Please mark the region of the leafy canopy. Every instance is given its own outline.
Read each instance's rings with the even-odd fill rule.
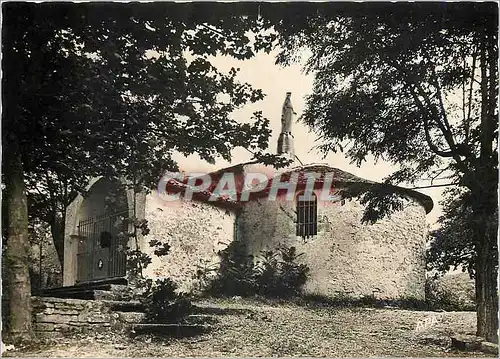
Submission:
[[[413,184],[421,180],[445,179],[459,188],[460,196],[455,199],[456,193],[450,193],[442,222],[443,228],[437,238],[450,238],[449,244],[453,243],[450,235],[467,224],[474,235],[460,237],[469,244],[453,249],[443,246],[443,250],[449,257],[448,265],[460,260],[467,265],[471,256],[461,250],[469,251],[479,242],[484,241],[493,252],[497,242],[482,234],[487,225],[496,226],[495,212],[497,205],[498,110],[497,106],[498,82],[498,9],[494,3],[450,3],[436,4],[415,3],[411,4],[303,4],[292,9],[277,5],[263,5],[261,12],[266,20],[274,24],[279,36],[280,52],[276,61],[284,65],[301,60],[306,49],[305,70],[315,75],[313,91],[307,98],[302,120],[316,132],[319,138],[319,147],[324,153],[341,151],[359,166],[371,155],[394,164],[398,168],[385,182]],[[365,193],[354,188],[351,192],[369,206],[365,217],[372,221],[402,208],[404,203],[382,188],[377,192]],[[457,207],[469,214],[458,219]],[[456,220],[457,226],[452,230],[451,222]],[[435,263],[442,268],[443,261]]]
[[[253,151],[267,147],[268,121],[257,112],[253,124],[238,124],[230,115],[232,111],[248,102],[256,102],[264,97],[262,92],[236,80],[237,69],[222,74],[209,61],[208,55],[223,54],[242,59],[251,57],[253,53],[247,33],[256,27],[255,21],[219,7],[196,5],[163,4],[159,6],[145,4],[141,6],[86,4],[5,4],[4,43],[4,83],[17,89],[6,94],[5,133],[17,132],[26,171],[48,170],[69,175],[77,168],[114,175],[129,171],[128,167],[141,162],[146,181],[158,176],[158,167],[173,166],[170,156],[174,149],[184,154],[199,153],[202,158],[212,163],[217,155],[229,160],[233,146],[245,146]]]
[[[486,102],[482,97],[480,67],[491,65],[491,59],[496,58],[496,9],[490,4],[447,4],[441,7],[424,4],[391,4],[380,8],[352,7],[351,12],[335,14],[336,7],[308,6],[300,18],[295,19],[298,24],[291,28],[279,27],[282,51],[276,60],[283,65],[298,59],[300,51],[306,48],[312,54],[307,58],[306,70],[316,75],[313,92],[307,99],[307,106],[302,118],[323,140],[319,147],[324,151],[344,151],[358,166],[371,154],[402,167],[388,179],[395,182],[414,182],[424,175],[434,176],[436,170],[449,170],[459,180],[476,165],[483,135],[495,145],[489,159],[492,165],[496,157],[496,130],[481,134],[480,126],[483,106],[493,122],[491,128],[496,129],[496,68],[487,69],[488,84]],[[480,39],[486,38],[486,59],[480,60]]]
[[[2,138],[8,153],[13,141],[19,146],[28,190],[30,215],[49,223],[62,260],[62,235],[66,208],[78,192],[83,192],[91,177],[101,175],[112,178],[124,178],[141,188],[155,186],[164,171],[177,169],[172,157],[174,150],[186,155],[197,153],[206,161],[213,162],[218,155],[229,161],[233,147],[242,146],[255,153],[257,159],[272,160],[261,152],[267,148],[269,133],[268,122],[259,111],[246,124],[235,121],[231,114],[237,108],[260,100],[265,96],[261,91],[237,80],[237,68],[225,73],[212,66],[210,58],[218,54],[243,59],[252,57],[255,51],[266,46],[265,36],[259,36],[252,42],[249,35],[259,26],[254,5],[244,4],[227,7],[211,4],[65,4],[5,3],[3,7],[3,87],[10,90],[3,92]]]

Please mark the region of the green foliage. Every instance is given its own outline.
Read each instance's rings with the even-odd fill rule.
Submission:
[[[281,247],[277,253],[270,251],[266,251],[258,260],[256,264],[257,280],[257,294],[269,297],[291,297],[300,295],[308,277],[309,269],[307,265],[297,262],[302,253],[296,254],[296,247],[291,247]]]
[[[473,276],[475,267],[474,244],[471,240],[473,233],[471,210],[464,205],[464,193],[460,194],[457,190],[448,192],[447,198],[442,202],[443,210],[443,214],[438,220],[440,227],[430,233],[430,245],[426,253],[427,263],[427,270],[434,271],[443,274],[450,270],[457,270],[460,266],[463,270],[467,270],[470,275]]]
[[[440,227],[430,233],[430,245],[426,255],[427,261],[427,269],[444,275],[448,270],[455,270],[461,267],[463,271],[467,271],[472,278],[475,274],[476,257],[475,252],[475,243],[473,239],[476,226],[480,225],[484,225],[486,234],[491,237],[496,237],[497,216],[496,212],[490,217],[479,216],[472,211],[469,202],[474,200],[468,191],[456,189],[445,192],[445,198],[442,202],[443,210],[443,214],[438,220]],[[498,252],[496,243],[492,243],[493,251],[490,255],[497,264]]]
[[[42,290],[49,288],[58,287],[62,286],[61,266],[58,260],[57,255],[54,250],[53,243],[50,234],[50,228],[46,223],[35,219],[29,225],[29,239],[30,243],[29,260],[29,264],[31,291],[36,295]]]
[[[220,263],[218,274],[215,279],[211,282],[207,291],[210,294],[215,295],[236,296],[234,295],[249,296],[255,294],[257,286],[256,281],[256,273],[254,267],[254,260],[253,256],[246,253],[246,248],[244,243],[239,241],[233,241],[226,249],[219,251]]]
[[[42,180],[47,170],[52,176],[51,183],[84,184],[77,178],[97,175],[135,177],[134,182],[149,186],[154,185],[164,169],[176,169],[170,155],[175,150],[187,155],[197,152],[205,161],[213,162],[218,155],[230,161],[230,150],[236,146],[242,146],[258,152],[266,147],[269,134],[268,121],[258,111],[254,115],[254,123],[239,124],[229,116],[236,108],[262,99],[264,95],[247,84],[238,82],[236,68],[226,73],[220,72],[207,60],[207,55],[225,54],[239,58],[250,58],[253,54],[246,31],[257,28],[256,22],[226,11],[220,13],[224,21],[205,6],[175,4],[124,6],[106,6],[58,4],[53,6],[30,4],[6,4],[4,60],[8,75],[5,83],[21,92],[9,92],[9,116],[16,106],[23,110],[11,121],[8,115],[4,125],[7,132],[21,130],[20,142],[26,172]],[[220,133],[225,133],[224,141],[220,141]],[[186,17],[184,13],[194,13],[193,17]]]
[[[473,311],[476,309],[475,302],[475,291],[474,282],[467,274],[464,273],[460,274],[449,274],[439,278],[432,277],[428,277],[426,281],[426,285],[425,289],[426,293],[426,300],[430,308],[434,310],[439,309],[449,311]]]
[[[196,266],[196,271],[192,278],[193,278],[193,285],[192,292],[193,294],[202,295],[208,292],[207,288],[211,287],[214,279],[218,274],[220,267],[220,263],[214,263],[213,261],[206,259],[200,259]]]
[[[276,27],[281,47],[277,62],[287,64],[298,60],[303,49],[309,49],[305,69],[315,75],[313,93],[307,97],[307,104],[302,119],[323,140],[319,147],[324,153],[342,151],[358,166],[370,156],[395,164],[400,168],[386,179],[388,183],[414,183],[425,178],[444,177],[473,191],[481,191],[475,203],[489,203],[490,208],[496,208],[495,195],[497,179],[496,162],[497,93],[498,79],[495,60],[498,56],[497,41],[497,9],[487,4],[454,5],[448,4],[441,8],[416,4],[393,4],[385,9],[353,6],[356,10],[335,11],[336,7],[323,4],[303,4],[303,11]],[[402,207],[387,193],[380,192],[364,198],[368,204],[368,212],[365,219],[372,221]],[[295,26],[284,25],[290,21],[295,22]],[[269,21],[275,19],[271,13]]]
[[[186,155],[198,153],[202,159],[213,163],[218,156],[230,161],[232,148],[240,146],[250,149],[258,159],[267,146],[270,133],[268,120],[257,110],[252,120],[242,124],[232,118],[231,113],[245,104],[257,102],[264,97],[263,92],[237,80],[238,70],[220,71],[213,66],[209,56],[224,55],[246,60],[255,54],[247,33],[258,28],[257,18],[240,16],[257,9],[255,5],[226,7],[213,4],[54,4],[11,3],[3,5],[2,62],[5,99],[2,114],[2,139],[7,153],[19,148],[28,192],[30,216],[46,222],[50,225],[61,263],[63,259],[65,210],[78,193],[83,193],[90,178],[101,175],[110,178],[123,178],[142,189],[153,188],[165,170],[177,170],[171,155],[176,151]],[[255,45],[262,48],[268,36],[260,35]],[[9,168],[5,167],[2,175],[11,176]]]
[[[150,323],[175,323],[187,316],[192,312],[193,306],[188,296],[184,293],[176,293],[177,288],[176,284],[169,279],[158,279],[145,294],[142,301],[145,306],[146,321]]]
[[[133,282],[135,287],[148,287],[147,282],[144,282],[143,271],[152,261],[152,258],[147,254],[143,252],[139,245],[138,238],[139,233],[144,236],[148,235],[150,230],[149,229],[147,220],[143,219],[139,219],[132,215],[131,215],[123,219],[122,232],[118,232],[118,236],[124,244],[127,261],[127,271],[126,271],[129,281]],[[134,239],[134,244],[130,248],[130,239]],[[158,241],[150,241],[151,247]],[[168,248],[165,253],[166,255],[168,252]],[[132,231],[128,229],[132,227]]]
[[[169,243],[163,242],[156,240],[151,240],[149,243],[150,247],[154,247],[154,254],[159,257],[167,255],[170,249],[171,248]]]
[[[498,290],[497,286],[498,254],[497,240],[498,218],[498,7],[492,3],[426,5],[415,3],[382,6],[359,5],[336,12],[337,7],[324,4],[303,4],[301,12],[276,25],[281,49],[276,62],[286,64],[299,60],[302,53],[310,54],[306,60],[306,70],[315,76],[313,91],[307,98],[302,120],[322,139],[319,148],[325,153],[341,151],[358,167],[370,157],[387,161],[399,169],[385,179],[386,184],[413,185],[425,179],[432,186],[437,178],[446,179],[445,185],[457,185],[465,194],[455,198],[450,211],[459,213],[453,207],[460,208],[464,215],[461,219],[453,213],[440,223],[444,226],[434,235],[436,239],[430,252],[432,265],[442,269],[451,265],[461,264],[468,268],[475,266],[474,273],[479,290],[477,291],[478,335],[494,340],[497,336],[498,320]],[[368,198],[362,194],[372,190],[368,186],[357,194],[368,206],[364,219],[372,222],[404,207],[388,192],[375,193]],[[273,23],[276,14],[263,7],[264,17]]]
[[[128,268],[127,274],[132,277],[142,276],[143,271],[150,263],[151,265],[152,260],[150,256],[144,253],[139,249],[129,249],[127,252],[127,270]]]
[[[206,292],[211,295],[220,296],[239,296],[246,297],[254,295],[269,297],[289,298],[300,295],[303,287],[307,280],[309,269],[305,264],[297,263],[298,258],[303,254],[296,254],[296,247],[282,247],[277,251],[263,251],[255,261],[253,256],[246,254],[246,249],[244,243],[235,240],[226,249],[219,252],[221,260],[220,267],[216,276],[209,284]]]
[[[177,322],[186,316],[191,313],[193,307],[187,294],[177,292],[177,286],[171,279],[167,278],[159,279],[155,281],[144,276],[144,271],[152,261],[151,256],[143,252],[138,245],[137,238],[138,230],[143,235],[149,235],[149,228],[146,220],[139,220],[133,217],[129,217],[126,222],[133,224],[134,230],[130,233],[127,232],[126,237],[130,236],[136,239],[135,248],[127,248],[127,273],[129,284],[125,293],[122,293],[124,300],[129,299],[140,300],[145,307],[146,321],[150,323],[166,323]],[[157,239],[153,239],[149,241],[149,246],[154,249],[153,254],[160,257],[168,254],[170,249],[170,245]]]
[[[257,262],[254,268],[256,280],[256,292],[264,296],[272,296],[282,284],[279,279],[279,253],[272,251],[265,251],[257,258]]]

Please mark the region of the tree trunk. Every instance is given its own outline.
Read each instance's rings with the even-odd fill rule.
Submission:
[[[497,71],[497,36],[498,28],[495,20],[494,23],[485,24],[483,36],[480,43],[480,67],[481,75],[480,90],[481,94],[480,155],[474,172],[478,180],[475,189],[471,188],[476,195],[475,202],[475,231],[477,236],[475,240],[475,248],[476,252],[475,265],[476,300],[477,322],[477,335],[483,337],[492,342],[498,342],[498,292],[497,288],[498,262],[497,234],[498,228],[498,171],[497,167],[498,159],[494,152],[493,142],[496,137],[495,132],[497,125],[496,121],[497,89],[498,76]]]
[[[50,225],[51,233],[53,241],[61,266],[61,271],[64,266],[64,227],[65,229],[64,219],[61,219],[54,215],[54,218],[51,218]]]
[[[496,191],[492,186],[490,190],[482,193],[479,189],[475,192],[478,196],[476,198],[475,219],[471,225],[475,226],[474,231],[476,236],[475,241],[475,252],[476,254],[475,263],[476,307],[477,317],[477,335],[484,338],[492,342],[498,342],[498,293],[497,286],[498,264],[498,248],[497,244],[498,216]],[[497,182],[496,172],[490,171],[482,171],[481,176],[484,180],[485,184]]]
[[[498,343],[498,305],[497,276],[498,270],[496,266],[498,258],[495,254],[496,249],[491,245],[488,234],[476,245],[476,267],[475,272],[476,294],[477,330],[477,335],[485,338],[489,341]]]
[[[32,335],[32,316],[31,293],[28,258],[29,254],[28,223],[28,217],[27,200],[23,175],[23,166],[20,152],[14,139],[8,153],[4,153],[7,211],[8,209],[8,234],[5,255],[7,278],[8,316],[6,329],[12,340],[26,339]]]

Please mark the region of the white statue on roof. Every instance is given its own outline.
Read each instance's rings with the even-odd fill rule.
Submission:
[[[278,139],[277,153],[281,155],[285,155],[294,161],[294,148],[293,141],[292,128],[293,116],[296,114],[291,103],[291,92],[287,92],[285,100],[282,107],[282,112],[281,121],[282,125],[281,132]]]
[[[294,112],[293,108],[290,97],[291,97],[291,92],[287,92],[286,94],[286,98],[282,108],[282,114],[281,118],[282,126],[281,133],[291,133],[291,128],[293,120],[293,115],[296,115],[295,110]]]

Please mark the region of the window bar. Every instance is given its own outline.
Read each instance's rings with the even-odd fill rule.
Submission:
[[[301,221],[301,236],[304,237],[305,235],[305,213],[306,209],[305,207],[306,203],[303,201],[301,201],[301,214],[302,212]]]
[[[313,224],[313,234],[316,235],[317,235],[317,200],[315,196],[314,207]]]
[[[305,201],[304,202],[305,211],[304,220],[304,236],[306,239],[309,235],[309,201],[307,200]]]

